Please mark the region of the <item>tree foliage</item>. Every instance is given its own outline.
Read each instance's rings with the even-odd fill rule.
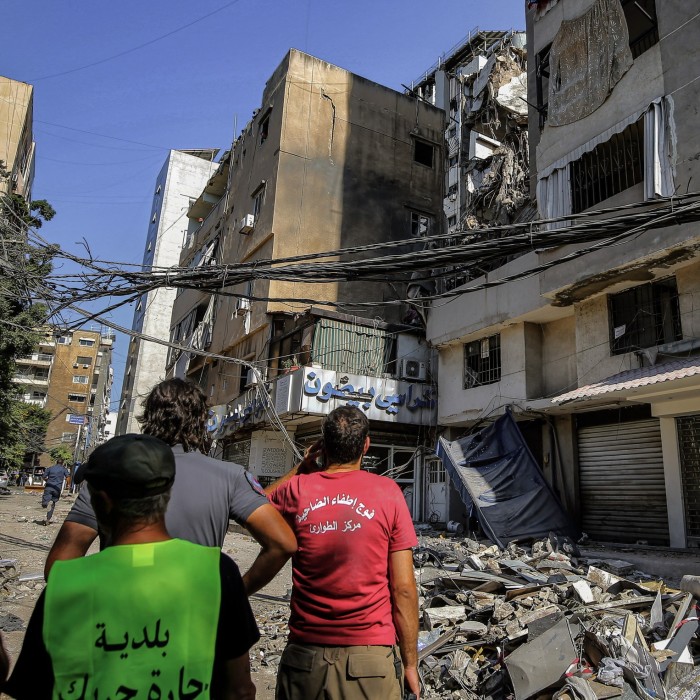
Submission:
[[[27,202],[18,194],[0,195],[0,463],[16,464],[18,450],[31,441],[37,416],[18,405],[19,387],[11,381],[16,369],[16,357],[32,353],[41,337],[40,329],[47,319],[47,307],[38,300],[34,292],[37,284],[51,272],[51,255],[29,243],[28,227],[36,229],[55,215],[53,207],[44,200]],[[6,177],[6,171],[0,162],[0,178]]]
[[[73,460],[73,451],[69,447],[65,445],[60,446],[56,447],[49,450],[49,454],[54,461],[62,460],[66,464],[70,464]]]

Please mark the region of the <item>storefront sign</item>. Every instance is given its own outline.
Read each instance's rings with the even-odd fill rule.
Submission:
[[[304,369],[300,411],[315,414],[326,414],[339,405],[347,405],[357,407],[366,413],[370,419],[403,423],[424,423],[430,421],[436,410],[436,390],[430,385],[402,381],[391,378],[350,375],[322,369],[308,367]]]
[[[256,391],[251,397],[244,395],[243,400],[235,406],[231,404],[224,404],[213,407],[209,412],[209,418],[207,424],[207,430],[216,439],[220,439],[242,427],[251,426],[264,420],[266,412],[265,403],[269,403],[269,397],[265,394],[259,396]]]

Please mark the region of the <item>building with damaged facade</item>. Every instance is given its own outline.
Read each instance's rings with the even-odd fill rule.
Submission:
[[[255,278],[245,283],[225,286],[219,295],[193,287],[178,290],[173,307],[170,338],[175,345],[220,356],[214,358],[172,347],[167,358],[168,375],[191,378],[205,390],[213,407],[210,428],[219,455],[248,467],[265,484],[293,466],[295,454],[318,439],[323,416],[340,404],[358,405],[370,418],[373,444],[366,461],[369,469],[396,477],[416,518],[423,518],[422,475],[428,468],[426,453],[434,442],[436,399],[433,366],[422,328],[401,302],[406,290],[382,280],[362,279],[362,261],[373,253],[356,249],[368,244],[411,240],[441,229],[444,113],[431,105],[365,79],[299,51],[291,50],[266,83],[260,106],[188,210],[188,219],[198,223],[185,240],[179,266],[193,270],[217,264],[237,265],[307,256],[333,264],[339,249],[355,249],[340,257],[357,262],[358,281],[324,282]]]
[[[700,96],[700,51],[697,47],[698,15],[693,3],[646,0],[542,0],[528,3],[527,17],[530,190],[540,220],[516,231],[525,241],[518,255],[466,281],[457,297],[435,303],[428,313],[427,338],[439,350],[439,421],[452,439],[511,408],[534,455],[565,506],[592,539],[694,547],[700,542],[700,232],[697,220],[700,171],[697,107]]]

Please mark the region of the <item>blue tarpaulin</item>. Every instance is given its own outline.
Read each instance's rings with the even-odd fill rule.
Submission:
[[[578,539],[580,534],[565,512],[558,499],[545,480],[540,469],[525,442],[511,414],[508,410],[503,416],[489,426],[474,434],[452,442],[440,438],[436,450],[464,503],[475,508],[477,518],[484,532],[494,543],[504,548],[510,541],[542,538],[552,533]]]

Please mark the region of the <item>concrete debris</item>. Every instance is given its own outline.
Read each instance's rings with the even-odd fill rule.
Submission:
[[[565,700],[602,700],[606,698],[700,698],[698,687],[689,693],[698,677],[693,664],[700,661],[697,603],[692,595],[696,581],[684,580],[688,594],[651,579],[628,562],[610,559],[583,559],[574,542],[551,536],[528,546],[512,543],[504,550],[460,536],[441,535],[424,529],[420,531],[421,546],[413,552],[423,624],[419,639],[419,668],[426,700],[445,698],[539,700],[558,698]]]

